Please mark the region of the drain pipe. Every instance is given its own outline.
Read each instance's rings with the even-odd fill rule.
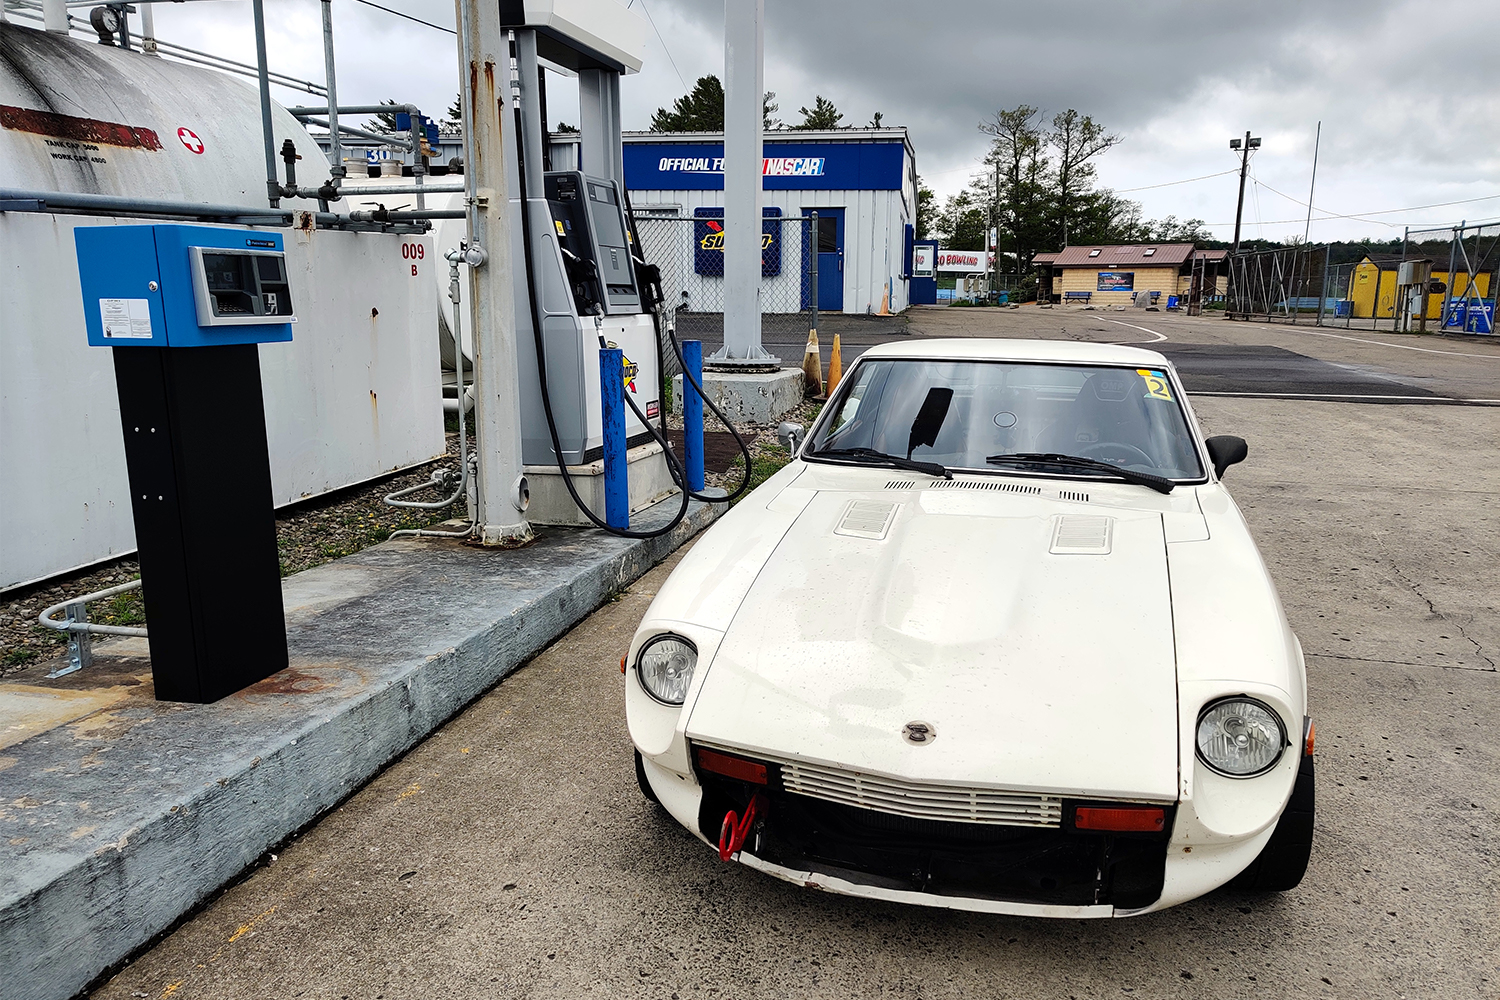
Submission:
[[[331,6],[331,0],[321,0],[325,67],[325,85],[328,97],[328,115],[330,138],[330,175],[332,187],[337,190],[346,174],[344,165],[339,131],[337,94]]]
[[[263,4],[264,0],[253,0],[252,6],[256,46],[260,105],[262,122],[263,142],[267,182],[267,194],[270,206],[274,208],[279,207],[281,189],[277,171],[269,85],[269,76]]]

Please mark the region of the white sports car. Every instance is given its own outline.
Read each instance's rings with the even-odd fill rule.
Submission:
[[[671,573],[634,636],[626,662],[626,713],[642,791],[726,858],[809,887],[880,899],[972,910],[1069,918],[1138,915],[1189,900],[1231,881],[1248,888],[1286,890],[1300,882],[1310,854],[1313,818],[1313,742],[1302,653],[1241,513],[1219,480],[1248,451],[1242,438],[1203,438],[1172,365],[1158,353],[1118,345],[1002,340],[940,340],[873,347],[852,367],[790,463],[714,525]]]

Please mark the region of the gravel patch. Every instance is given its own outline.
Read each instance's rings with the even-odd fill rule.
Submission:
[[[425,511],[389,507],[382,498],[393,491],[428,481],[436,468],[457,468],[458,441],[456,432],[447,434],[448,460],[431,463],[386,479],[306,501],[277,513],[278,548],[283,577],[325,563],[386,540],[393,530],[431,526],[449,518],[467,516],[463,501],[445,510]],[[131,557],[13,591],[0,598],[0,678],[19,674],[65,651],[66,634],[37,625],[38,614],[53,604],[139,578],[139,563]],[[88,605],[91,622],[138,626],[147,624],[142,592],[138,590]],[[406,499],[429,501],[444,499],[432,489]]]

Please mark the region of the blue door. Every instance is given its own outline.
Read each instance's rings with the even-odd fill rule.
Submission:
[[[844,286],[844,244],[845,212],[843,208],[819,207],[816,238],[818,258],[818,309],[822,311],[842,311]]]

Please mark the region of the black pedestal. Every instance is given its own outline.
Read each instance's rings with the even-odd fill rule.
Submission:
[[[113,351],[157,700],[211,703],[287,667],[288,660],[258,349],[254,344],[188,348],[116,347]]]

